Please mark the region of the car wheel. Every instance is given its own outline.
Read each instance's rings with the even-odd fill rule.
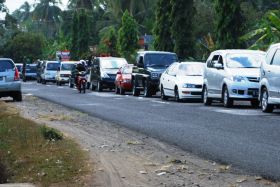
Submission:
[[[162,85],[161,86],[161,99],[163,100],[167,100],[168,98],[169,97],[165,96],[164,89]]]
[[[175,101],[177,102],[181,102],[180,95],[179,97],[179,92],[177,86],[176,86],[174,90]]]
[[[69,88],[73,88],[74,86],[69,79]]]
[[[254,108],[258,108],[260,104],[260,103],[256,98],[255,100],[251,100],[251,106]]]
[[[206,86],[204,86],[203,90],[202,99],[205,106],[210,106],[212,103],[212,99],[208,97],[208,90]]]
[[[94,91],[95,89],[95,85],[94,87],[93,83],[90,83],[91,90]]]
[[[21,92],[17,92],[13,94],[13,100],[19,102],[23,101],[22,100],[22,93]]]
[[[120,93],[120,89],[116,84],[115,86],[115,94],[119,94]]]
[[[120,89],[120,93],[121,95],[125,95],[125,88],[124,90],[121,86]]]
[[[140,91],[137,87],[136,82],[136,80],[134,80],[133,83],[132,95],[135,96],[139,96],[140,95]]]
[[[103,88],[102,87],[102,83],[101,85],[100,81],[98,81],[97,86],[97,90],[98,92],[102,92]]]
[[[151,97],[151,90],[149,84],[147,80],[145,80],[144,87],[144,97]]]
[[[225,86],[223,90],[223,98],[222,96],[223,100],[223,103],[224,107],[229,108],[233,106],[233,101],[229,96],[228,88]]]
[[[57,85],[62,86],[62,83],[60,82],[57,83],[59,84]]]
[[[268,101],[269,96],[268,92],[266,88],[263,88],[261,92],[261,103],[262,111],[266,113],[270,113],[273,112],[274,108],[274,105],[269,104]]]
[[[42,84],[46,84],[46,82],[43,78],[42,80]]]

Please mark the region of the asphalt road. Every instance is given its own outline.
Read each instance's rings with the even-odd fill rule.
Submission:
[[[40,85],[34,82],[28,82],[23,84],[23,93],[30,94],[85,112],[89,114],[118,124],[174,145],[205,158],[231,165],[250,173],[276,180],[280,180],[280,112],[279,110],[272,114],[264,114],[260,110],[252,109],[248,103],[240,103],[232,109],[224,109],[219,102],[210,107],[206,107],[199,103],[191,102],[177,103],[171,100],[170,101],[162,102],[159,97],[150,98],[134,97],[130,95],[120,96],[108,91],[103,93],[93,92],[89,91],[85,94],[79,94],[77,90],[65,86],[59,87],[53,84],[45,85]]]

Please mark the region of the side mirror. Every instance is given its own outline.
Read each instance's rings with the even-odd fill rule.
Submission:
[[[224,69],[223,65],[219,63],[216,63],[212,66],[215,68],[219,70],[222,69]]]

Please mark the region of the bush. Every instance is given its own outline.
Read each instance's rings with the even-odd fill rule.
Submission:
[[[62,140],[63,138],[63,137],[62,133],[61,133],[55,129],[47,127],[48,126],[45,126],[41,127],[41,132],[45,139],[52,141],[53,141],[56,140],[54,141]]]

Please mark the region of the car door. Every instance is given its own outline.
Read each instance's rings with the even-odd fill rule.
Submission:
[[[217,64],[219,60],[220,56],[219,54],[214,54],[212,59],[211,60],[210,64],[208,66],[206,77],[207,77],[208,87],[208,91],[210,95],[214,94],[213,95],[218,93],[217,76],[218,71],[215,67],[214,69],[214,64]]]
[[[92,69],[91,70],[91,80],[93,85],[96,86],[97,86],[97,83],[100,78],[100,69],[99,71],[100,67],[100,59],[98,58],[94,60]]]
[[[216,94],[220,97],[222,97],[223,82],[225,77],[226,77],[226,68],[225,63],[226,63],[225,59],[226,60],[222,55],[220,55],[218,60],[218,64],[222,64],[220,65],[224,68],[219,69],[215,68],[215,72],[214,76],[215,82],[214,88],[215,90],[215,94]]]
[[[280,96],[280,49],[277,49],[271,62],[270,66],[267,70],[266,72],[270,87],[270,97],[278,98],[279,100]]]
[[[166,79],[166,85],[165,87],[167,94],[165,95],[174,96],[174,91],[176,79],[176,75],[178,71],[178,63],[173,63],[171,67],[167,73]]]

